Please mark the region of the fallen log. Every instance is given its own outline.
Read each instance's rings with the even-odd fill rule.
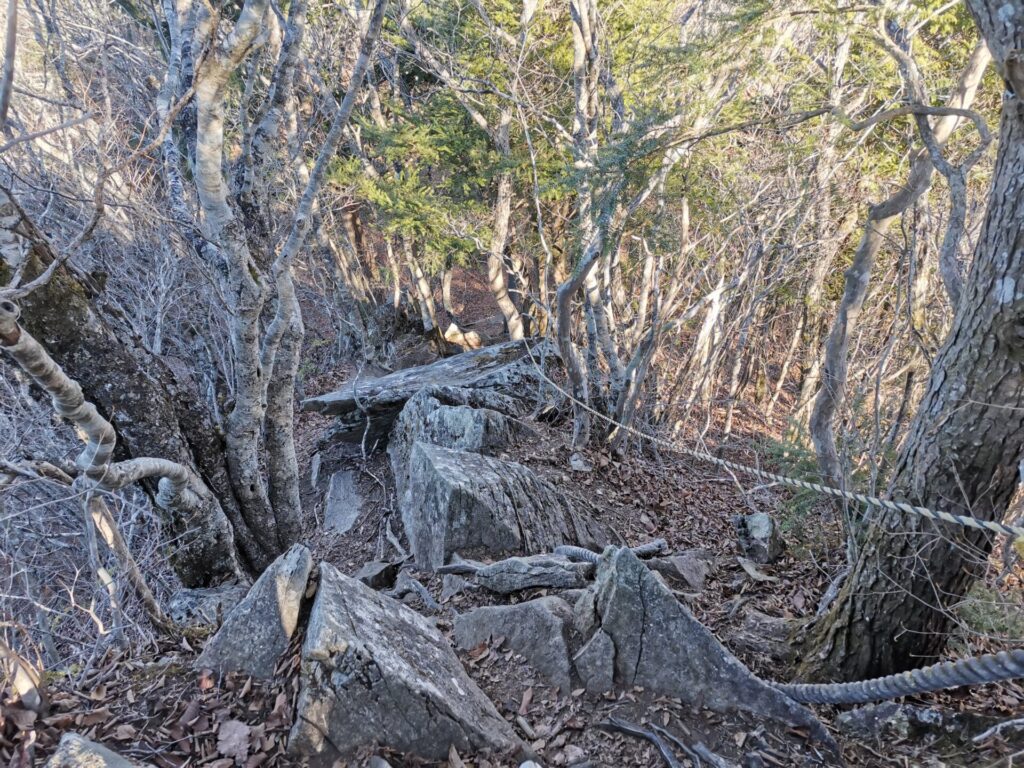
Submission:
[[[370,444],[385,439],[405,402],[422,389],[463,390],[459,397],[470,400],[465,405],[491,408],[502,412],[512,410],[514,415],[523,410],[526,399],[534,396],[542,382],[527,352],[527,345],[537,361],[556,359],[551,345],[542,339],[504,343],[469,351],[427,364],[401,370],[376,378],[355,378],[337,390],[304,400],[301,405],[303,411],[340,417],[334,434],[340,441]]]

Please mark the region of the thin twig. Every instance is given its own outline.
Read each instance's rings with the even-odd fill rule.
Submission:
[[[604,730],[624,733],[631,736],[648,740],[656,746],[669,768],[682,768],[682,764],[678,760],[672,750],[658,734],[652,731],[646,730],[638,725],[618,718],[614,716],[610,716],[607,722],[599,723],[597,727]]]

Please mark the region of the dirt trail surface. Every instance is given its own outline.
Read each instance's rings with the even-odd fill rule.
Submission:
[[[730,763],[754,766],[828,765],[831,759],[805,728],[796,728],[742,714],[722,714],[638,686],[601,693],[555,687],[499,634],[468,648],[458,648],[454,636],[455,619],[476,607],[509,605],[556,594],[571,604],[579,591],[534,588],[502,596],[474,585],[471,578],[418,571],[400,556],[410,548],[403,532],[394,482],[386,451],[363,454],[361,446],[322,440],[332,425],[320,414],[302,414],[299,423],[307,543],[315,561],[328,563],[350,576],[372,561],[399,562],[386,578],[396,583],[385,590],[427,618],[448,640],[471,679],[543,766],[653,766],[665,764],[656,744],[608,727],[614,719],[669,732],[686,745],[701,745]],[[591,514],[621,544],[636,545],[660,537],[689,565],[676,574],[662,567],[661,577],[681,602],[762,679],[780,679],[789,667],[793,621],[812,617],[822,595],[843,566],[840,524],[828,506],[799,504],[781,489],[757,487],[690,460],[631,447],[621,459],[590,451],[574,471],[568,464],[568,424],[529,417],[530,439],[503,448],[498,457],[520,463]],[[73,730],[135,761],[160,766],[247,766],[301,764],[284,751],[295,716],[304,630],[301,625],[268,682],[237,674],[218,676],[194,665],[213,628],[193,630],[129,659],[110,650],[85,674],[73,670],[50,679],[51,710],[41,718],[15,705],[5,705],[0,720],[0,748],[5,763],[28,766],[31,750],[37,765],[54,750],[62,733]],[[840,744],[848,765],[1007,765],[1024,746],[1019,731],[996,732],[974,744],[969,737],[1021,712],[1024,690],[1018,682],[923,696],[909,704],[949,713],[970,712],[935,728],[913,714],[862,733],[835,727],[846,716],[831,707],[814,710]],[[767,511],[778,521],[788,546],[780,561],[751,568],[738,560],[733,515]],[[363,511],[344,534],[324,525],[324,503],[332,474],[349,471]],[[520,764],[453,750],[446,760],[432,762],[367,748],[342,765],[372,765],[375,754],[393,765],[492,766]],[[756,461],[764,446],[738,428],[723,454],[739,461]],[[957,648],[967,654],[993,650],[976,636]],[[675,749],[682,766],[697,762]],[[407,586],[415,579],[423,591]]]

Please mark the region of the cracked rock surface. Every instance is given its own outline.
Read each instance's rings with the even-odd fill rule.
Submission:
[[[396,418],[407,401],[424,388],[458,388],[478,391],[482,393],[471,405],[478,406],[482,400],[515,402],[525,393],[531,393],[537,389],[540,380],[529,359],[523,360],[527,350],[526,342],[514,341],[490,346],[441,359],[429,364],[400,370],[378,378],[353,380],[337,391],[306,399],[302,403],[301,409],[339,417],[335,432],[336,437],[349,442],[373,444],[386,438]],[[530,341],[534,357],[541,361],[553,359],[554,355],[548,342]]]
[[[565,691],[571,689],[570,644],[570,630],[573,619],[572,607],[559,597],[547,596],[512,605],[479,607],[456,617],[454,624],[454,637],[459,647],[467,650],[494,637],[504,636],[508,646],[524,656],[530,664],[550,682]]]
[[[401,502],[403,523],[418,567],[431,571],[445,564],[452,553],[490,555],[549,552],[560,544],[577,544],[591,549],[600,547],[606,540],[601,530],[588,515],[576,509],[562,494],[523,465],[463,451],[453,450],[423,442],[415,442],[410,452],[408,486]]]
[[[453,449],[488,454],[493,454],[509,445],[517,435],[529,432],[527,428],[497,409],[474,405],[473,390],[444,389],[423,390],[411,398],[404,406],[389,437],[388,453],[396,485],[396,492],[399,499],[403,498],[409,482],[409,460],[413,444],[418,441]],[[500,402],[491,404],[501,407]]]
[[[461,753],[508,755],[524,747],[484,693],[469,679],[444,637],[430,621],[395,601],[338,572],[332,565],[321,564],[321,580],[309,620],[302,656],[300,688],[295,721],[289,740],[289,752],[309,759],[313,765],[331,765],[335,759],[352,757],[360,748],[378,745],[432,760],[445,760],[452,745]]]
[[[815,739],[830,746],[834,744],[824,727],[809,710],[799,705],[758,678],[734,656],[678,601],[660,579],[627,548],[607,549],[598,564],[595,584],[580,599],[575,608],[576,628],[588,635],[606,633],[614,649],[613,678],[618,688],[637,686],[720,712],[741,711],[789,725],[808,729]],[[587,656],[587,675],[592,678],[600,671],[594,669],[592,657]]]
[[[196,663],[197,668],[209,668],[219,673],[240,672],[260,678],[273,678],[278,660],[287,648],[297,626],[305,592],[313,564],[311,553],[304,545],[296,544],[274,561],[263,573],[245,596],[226,617],[223,626],[207,643]]]

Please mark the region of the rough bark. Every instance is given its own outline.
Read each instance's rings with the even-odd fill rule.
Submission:
[[[197,63],[184,53],[187,37],[180,14],[167,13],[173,40],[167,79],[158,104],[162,114],[181,74],[194,69],[194,131],[189,119],[183,127],[187,139],[194,134],[193,177],[202,215],[198,227],[186,203],[174,145],[165,143],[165,170],[172,207],[189,241],[211,269],[228,306],[228,335],[231,343],[234,404],[226,419],[225,451],[228,469],[227,476],[245,528],[252,532],[249,561],[255,571],[262,570],[298,537],[301,515],[293,426],[294,385],[304,329],[291,272],[296,255],[304,248],[313,223],[319,220],[316,198],[350,116],[374,48],[387,0],[378,0],[361,25],[364,34],[343,101],[335,106],[331,126],[312,169],[294,174],[304,187],[292,214],[288,234],[270,268],[277,299],[273,317],[264,330],[262,321],[271,292],[264,270],[272,252],[265,237],[257,236],[265,228],[250,219],[274,208],[281,196],[267,196],[264,183],[276,160],[296,171],[288,149],[296,137],[294,87],[305,18],[305,5],[295,4],[290,8],[290,21],[262,117],[244,145],[240,189],[224,173],[225,115],[231,81],[249,55],[263,42],[268,0],[246,0],[230,33]],[[214,36],[209,10],[200,8],[195,18],[196,42],[211,42]]]
[[[151,354],[118,327],[116,321],[97,311],[89,287],[65,266],[58,268],[48,283],[22,299],[22,323],[29,332],[41,341],[58,365],[82,386],[84,394],[114,426],[120,447],[131,457],[157,456],[189,467],[201,505],[187,517],[164,511],[162,518],[166,539],[176,542],[169,553],[175,572],[186,586],[207,586],[233,577],[237,571],[235,545],[242,545],[244,560],[247,531],[233,531],[227,520],[238,515],[228,484],[223,446],[190,381],[179,379],[162,359]],[[26,230],[25,236],[32,240],[26,277],[40,274],[55,257]],[[142,483],[151,495],[157,494],[156,481]]]
[[[1002,520],[1018,483],[1019,463],[1024,456],[1024,357],[1021,328],[1024,297],[1024,113],[1019,90],[1004,93],[999,147],[984,225],[952,328],[933,365],[928,384],[895,467],[891,494],[917,504],[990,520]],[[975,581],[994,543],[991,534],[924,521],[894,513],[878,514],[865,536],[859,558],[829,613],[816,625],[802,671],[806,676],[824,679],[853,680],[892,673],[929,663],[943,650],[951,625],[950,610]],[[1024,46],[1024,2],[1000,3],[975,0],[969,4],[1005,78],[1024,86],[1017,52]]]

